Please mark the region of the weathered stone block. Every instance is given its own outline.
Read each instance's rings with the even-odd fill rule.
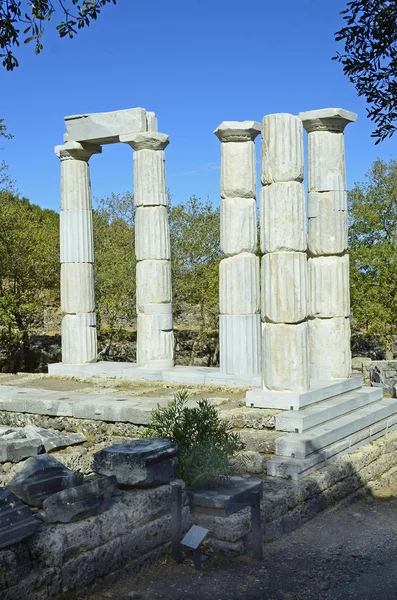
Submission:
[[[253,314],[259,312],[260,308],[259,260],[254,254],[242,253],[242,254],[224,259],[220,263],[219,271],[220,279],[220,314],[236,315]]]
[[[309,253],[315,256],[330,255],[340,254],[346,251],[348,243],[347,211],[335,210],[335,192],[323,192],[321,193],[309,193],[309,205],[308,234],[308,247]]]
[[[311,258],[308,262],[309,282],[309,314],[314,317],[330,318],[333,317],[348,317],[350,313],[349,270],[349,255],[335,256]]]
[[[110,499],[117,486],[117,481],[115,476],[101,477],[81,484],[76,487],[70,487],[49,496],[43,500],[42,507],[41,516],[46,523],[67,523],[87,518],[104,512],[109,505]]]
[[[144,260],[138,262],[136,266],[136,286],[137,312],[144,312],[144,306],[148,304],[172,303],[171,266],[170,261],[166,260]]]
[[[256,198],[256,168],[255,145],[253,141],[247,141],[245,142],[230,142],[221,144],[221,189],[220,194],[222,198]]]
[[[161,205],[168,206],[168,195],[166,189],[165,166],[165,155],[164,151],[157,151],[146,149],[134,153],[134,201],[136,206],[152,206]]]
[[[224,485],[206,488],[190,489],[186,490],[190,505],[194,509],[200,508],[203,511],[217,511],[217,515],[225,517],[239,511],[246,505],[250,506],[254,503],[252,495],[254,493],[263,496],[263,481],[259,479],[249,479],[238,476],[230,477],[230,481]]]
[[[62,362],[68,364],[81,364],[95,362],[97,357],[97,341],[96,320],[95,313],[82,313],[74,315],[65,315],[62,320]]]
[[[221,251],[227,255],[232,255],[244,252],[251,253],[256,253],[257,247],[256,202],[254,198],[228,198],[221,201],[220,218],[220,239]]]
[[[137,260],[157,259],[159,260],[170,259],[170,240],[168,218],[166,206],[144,207],[140,206],[136,211],[135,224],[135,250]]]
[[[17,497],[7,488],[0,488],[0,549],[5,548],[18,542],[34,534],[39,526],[39,521],[33,517],[29,508],[23,505]]]
[[[255,375],[261,373],[261,326],[260,313],[249,315],[220,315],[219,322],[220,366],[221,373],[236,375]]]
[[[298,182],[293,181],[272,184],[262,187],[260,198],[261,249],[263,253],[281,251],[305,251],[307,246],[306,229],[306,205],[304,185]]]
[[[317,318],[309,321],[310,356],[311,366],[311,375],[312,379],[316,379],[325,380],[335,378],[346,378],[350,376],[351,370],[350,327],[350,318],[337,317],[330,319],[323,319]]]
[[[169,482],[177,464],[177,447],[169,440],[153,438],[153,439],[132,440],[123,444],[108,447],[94,454],[94,462],[93,467],[94,471],[103,475],[115,475],[119,484],[137,487],[149,487]]]
[[[266,185],[279,182],[296,181],[302,182],[304,174],[303,141],[303,130],[302,123],[299,118],[291,114],[284,113],[265,115],[262,124],[262,154],[261,177],[262,184]]]
[[[9,487],[17,497],[30,506],[41,507],[44,499],[64,489],[80,485],[83,481],[83,475],[69,469],[53,457],[45,454],[30,458],[26,461],[22,469],[18,471],[10,483]]]
[[[307,315],[307,253],[291,252],[273,252],[262,257],[262,319],[276,323],[297,323],[303,321]]]
[[[61,265],[61,309],[63,313],[75,314],[76,313],[89,313],[95,311],[95,297],[94,274],[93,264],[89,263],[65,263]]]
[[[57,433],[53,430],[45,429],[31,425],[27,425],[20,431],[29,439],[41,439],[45,452],[49,452],[63,449],[69,446],[80,444],[86,441],[86,436],[82,433]]]
[[[305,130],[309,133],[317,131],[332,131],[338,133],[342,133],[347,125],[357,120],[357,114],[340,108],[327,108],[323,109],[320,109],[302,112],[300,112],[298,116],[302,120]]]
[[[21,439],[5,440],[4,438],[0,438],[0,463],[10,462],[13,463],[17,463],[25,459],[36,455],[44,451],[42,440],[37,437],[33,439]]]
[[[60,259],[61,263],[78,263],[82,262],[89,263],[94,263],[93,233],[92,210],[69,210],[60,212]]]
[[[308,162],[309,166],[308,183],[308,187],[309,191],[342,191],[346,190],[346,175],[344,145],[344,134],[327,131],[317,131],[309,134],[308,139]]]
[[[67,132],[67,139],[71,141],[85,142],[103,144],[119,142],[119,135],[146,131],[146,111],[142,108],[133,108],[116,111],[68,116],[64,118]]]
[[[309,389],[310,374],[309,361],[308,323],[304,322],[297,325],[264,323],[262,327],[262,341],[263,381],[265,389],[280,391],[305,391]]]

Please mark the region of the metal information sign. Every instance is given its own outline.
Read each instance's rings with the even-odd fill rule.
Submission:
[[[201,570],[201,563],[200,546],[205,538],[209,531],[201,526],[193,525],[187,533],[183,539],[181,543],[186,546],[194,550],[194,565],[197,570]]]

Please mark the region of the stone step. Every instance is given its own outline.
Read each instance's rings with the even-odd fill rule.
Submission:
[[[276,416],[276,429],[279,431],[301,433],[326,422],[357,410],[375,402],[383,397],[383,392],[380,388],[368,387],[363,388],[332,398],[298,411],[287,411],[280,413]]]
[[[276,440],[280,438],[283,434],[280,432],[273,430],[263,430],[245,429],[237,432],[245,445],[245,451],[252,451],[261,454],[275,454],[276,448]]]
[[[389,398],[384,398],[379,401],[354,412],[330,421],[324,424],[314,428],[305,433],[297,434],[293,433],[280,438],[276,442],[276,455],[280,456],[296,458],[305,458],[316,452],[320,451],[330,445],[338,442],[349,436],[356,434],[362,430],[375,424],[397,413],[397,399]]]
[[[302,479],[314,471],[321,469],[330,463],[345,455],[350,453],[371,442],[389,433],[397,428],[397,415],[379,421],[375,426],[368,427],[358,433],[347,437],[342,440],[330,445],[322,450],[313,454],[306,458],[271,457],[267,462],[267,474],[274,477],[279,477],[296,481]]]

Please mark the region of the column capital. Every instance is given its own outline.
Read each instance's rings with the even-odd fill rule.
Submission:
[[[221,142],[240,142],[253,141],[257,135],[261,133],[261,125],[259,122],[251,121],[244,121],[240,122],[236,121],[224,121],[215,129],[214,133]]]
[[[102,153],[102,148],[100,145],[96,145],[87,143],[82,143],[71,141],[65,143],[62,145],[55,146],[54,152],[58,157],[61,161],[66,160],[78,160],[87,162],[93,154],[98,154]]]
[[[146,149],[151,150],[160,151],[164,150],[169,143],[169,136],[165,134],[152,131],[152,132],[139,133],[129,134],[124,134],[119,136],[120,142],[129,144],[133,149],[137,151]]]
[[[338,133],[342,133],[347,125],[357,120],[357,114],[340,108],[328,108],[298,113],[299,118],[302,120],[303,126],[308,133],[319,131],[326,131]]]

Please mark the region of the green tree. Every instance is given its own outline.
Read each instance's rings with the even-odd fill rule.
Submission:
[[[349,194],[350,226],[349,233],[349,247],[351,266],[351,290],[353,342],[358,343],[364,338],[374,341],[386,353],[387,357],[391,357],[394,343],[397,337],[397,159],[392,159],[387,163],[381,160],[376,160],[367,175],[364,183],[356,184]]]
[[[56,28],[61,38],[66,37],[72,38],[82,28],[90,25],[92,21],[97,19],[102,8],[109,3],[116,4],[116,0],[57,0],[0,0],[0,49],[4,51],[0,55],[3,59],[3,65],[9,72],[20,65],[14,53],[15,48],[19,46],[23,34],[24,43],[35,41],[35,53],[39,54],[43,48],[44,25],[51,20],[57,8],[61,13],[61,20]],[[19,27],[25,28],[21,35]]]
[[[220,222],[220,213],[219,208],[214,208],[209,201],[205,202],[193,196],[185,203],[170,207],[170,225],[172,268],[173,302],[174,315],[178,319],[192,307],[198,307],[197,320],[197,341],[202,346],[206,344],[213,345],[211,333],[218,328],[219,302],[218,288],[219,282],[220,242],[219,238]]]
[[[0,327],[1,345],[8,356],[9,369],[24,367],[30,369],[30,350],[31,334],[41,329],[44,323],[44,311],[47,304],[59,303],[59,215],[52,210],[44,210],[25,199],[3,190],[0,194]]]
[[[6,190],[11,191],[13,188],[13,183],[8,174],[8,166],[3,159],[0,163],[0,190]],[[13,136],[8,131],[3,119],[0,118],[0,138],[8,140],[12,139]]]
[[[132,194],[128,193],[122,195],[112,194],[99,201],[94,215],[95,284],[98,325],[99,333],[107,336],[107,343],[103,354],[109,353],[114,336],[131,326],[136,317],[135,294],[136,278],[135,274],[136,264],[134,245],[134,222],[135,212]]]
[[[368,116],[375,123],[376,128],[372,134],[377,143],[393,135],[397,126],[397,0],[352,0],[347,3],[347,8],[341,13],[346,23],[335,35],[336,40],[343,42],[344,48],[343,52],[338,52],[334,58],[342,64],[344,73],[354,85],[359,96],[364,96],[369,105]]]

